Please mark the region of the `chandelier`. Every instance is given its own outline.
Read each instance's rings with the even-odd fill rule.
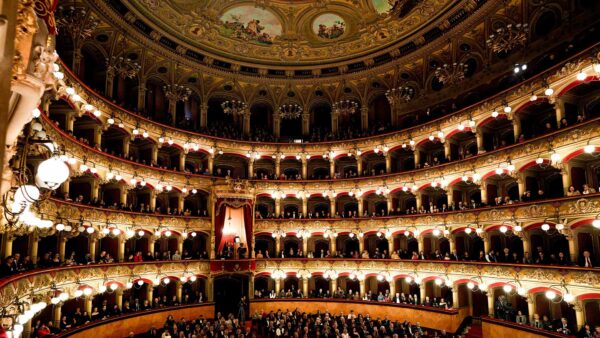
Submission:
[[[221,103],[221,106],[225,114],[230,115],[241,115],[245,113],[247,106],[245,102],[238,100],[228,100]]]
[[[88,15],[86,8],[76,7],[72,5],[67,7],[59,6],[55,13],[57,26],[71,36],[73,41],[84,40],[90,38],[98,25],[97,19],[92,14]]]
[[[435,75],[439,82],[443,84],[454,84],[464,80],[466,71],[468,70],[468,65],[461,63],[456,63],[456,62],[451,65],[445,64],[441,67],[438,67],[435,71]]]
[[[415,94],[414,88],[407,86],[400,86],[386,91],[385,95],[391,105],[396,105],[402,103],[402,102],[407,103],[411,101]]]
[[[508,24],[503,27],[496,29],[495,33],[490,34],[488,39],[486,41],[487,46],[492,49],[493,52],[498,53],[505,53],[517,47],[524,46],[527,41],[527,35],[529,31],[528,24],[519,24],[514,25]]]
[[[333,110],[339,114],[344,115],[350,115],[355,113],[358,107],[358,103],[348,100],[341,100],[333,104]]]
[[[288,103],[290,104],[284,104],[279,107],[279,115],[281,119],[296,119],[300,117],[303,112],[303,110],[302,106],[292,103]]]
[[[121,56],[117,56],[112,55],[110,58],[106,58],[107,73],[117,75],[123,79],[128,78],[135,78],[138,74],[142,67],[137,63],[128,58]]]
[[[192,92],[191,89],[185,86],[177,84],[171,85],[166,85],[162,87],[168,100],[176,101],[183,101],[183,102],[187,101]]]

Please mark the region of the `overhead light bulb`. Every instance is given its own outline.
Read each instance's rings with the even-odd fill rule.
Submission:
[[[467,284],[467,288],[472,290],[473,288],[474,290],[475,284],[473,282],[469,281]]]
[[[586,145],[584,148],[584,152],[590,154],[595,152],[596,146],[594,145]]]
[[[513,288],[512,287],[511,285],[507,284],[506,283],[503,287],[503,291],[506,293],[507,293],[511,292]]]
[[[499,115],[498,111],[494,110],[491,114],[491,115],[493,118],[497,118]]]
[[[555,291],[549,290],[545,292],[546,299],[547,298],[551,300],[555,299],[557,295]]]
[[[548,231],[550,229],[550,225],[548,223],[544,223],[543,225],[542,223],[541,229],[544,231]]]
[[[581,71],[577,74],[577,76],[576,77],[578,81],[583,81],[587,78],[587,74],[585,72]]]
[[[554,91],[552,88],[546,88],[544,92],[544,93],[546,96],[550,96],[553,95]]]

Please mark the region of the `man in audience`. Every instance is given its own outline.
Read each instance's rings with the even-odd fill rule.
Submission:
[[[592,259],[590,252],[586,250],[586,251],[583,252],[582,256],[579,261],[579,266],[584,267],[591,268],[596,267],[596,264],[594,259]]]

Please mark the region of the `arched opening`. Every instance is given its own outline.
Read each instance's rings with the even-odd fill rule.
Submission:
[[[214,291],[215,313],[221,313],[226,316],[230,313],[237,317],[239,308],[238,305],[242,297],[248,297],[249,290],[248,289],[248,275],[226,275],[216,277],[214,281]],[[249,309],[245,309],[246,314],[248,310]]]
[[[319,101],[312,106],[310,110],[311,116],[311,141],[315,142],[328,140],[332,138],[331,131],[331,105],[324,101]]]
[[[164,145],[158,149],[157,163],[158,167],[171,170],[178,171],[184,169],[180,167],[180,159],[182,155],[183,150],[175,146]]]
[[[470,130],[465,130],[456,133],[445,139],[449,143],[450,151],[450,156],[449,161],[453,160],[469,158],[478,154],[476,138],[475,134]]]
[[[372,99],[369,105],[368,125],[369,125],[371,131],[376,134],[379,134],[387,131],[392,124],[392,115],[391,108],[388,100],[383,92]]]
[[[105,153],[115,156],[120,157],[124,157],[124,145],[126,142],[129,143],[130,137],[124,129],[114,125],[111,125],[102,133],[101,148]]]
[[[559,169],[545,163],[544,163],[531,166],[522,171],[524,176],[526,193],[527,191],[531,193],[531,200],[541,200],[551,198],[555,198],[564,196],[563,182],[561,173]]]
[[[511,121],[507,119],[505,115],[500,115],[500,116],[478,127],[482,130],[483,142],[483,147],[486,151],[490,151],[510,145],[515,144],[514,129]]]
[[[359,239],[353,233],[351,237],[350,234],[340,234],[336,239],[336,246],[340,251],[342,256],[346,258],[360,258],[360,254],[359,250],[360,246]]]
[[[345,195],[341,195],[336,198],[336,215],[334,215],[338,217],[340,216],[344,218],[359,217],[358,212],[358,200],[353,196]]]
[[[257,102],[252,105],[250,109],[251,116],[250,125],[251,135],[251,139],[255,141],[273,141],[273,107],[269,104],[265,102]]]
[[[81,54],[82,56],[78,76],[84,83],[95,91],[109,97],[111,93],[106,93],[106,66],[105,57],[99,49],[93,45],[89,44],[85,44],[81,49]]]
[[[275,240],[272,236],[264,235],[260,235],[255,237],[255,245],[254,243],[255,248],[256,258],[267,258],[272,258],[277,257],[277,253],[275,252],[276,246]]]
[[[214,164],[214,175],[220,177],[242,178],[246,178],[248,170],[247,167],[247,160],[243,157],[231,154],[220,154],[215,157]]]
[[[129,147],[129,160],[140,163],[146,165],[154,165],[157,163],[153,163],[153,153],[155,145],[152,141],[146,138],[141,137],[137,137],[131,141]]]
[[[102,134],[101,126],[101,122],[87,114],[84,114],[80,117],[75,119],[74,124],[73,132],[73,136],[81,142],[83,143],[99,149],[101,145],[96,143],[98,139],[96,138],[96,134]]]
[[[519,118],[523,137],[519,136],[519,139],[530,139],[556,130],[558,126],[557,125],[556,115],[554,106],[546,101],[539,100],[534,104],[530,105],[526,108],[518,112],[517,113],[517,118]]]
[[[168,111],[168,102],[163,88],[165,87],[166,83],[160,78],[153,77],[148,79],[146,83],[145,110],[140,113],[145,116],[150,118],[157,122],[170,125],[172,120],[172,118]]]

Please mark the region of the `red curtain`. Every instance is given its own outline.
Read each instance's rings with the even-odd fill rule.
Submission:
[[[216,249],[217,256],[224,246],[225,243],[221,243],[223,235],[223,229],[225,224],[226,214],[226,208],[228,207],[236,209],[243,208],[244,220],[244,224],[246,235],[248,252],[247,253],[247,257],[251,257],[251,249],[252,251],[251,241],[253,229],[253,221],[252,214],[253,206],[251,200],[228,199],[220,198],[217,201],[215,211],[215,240],[217,244]]]

